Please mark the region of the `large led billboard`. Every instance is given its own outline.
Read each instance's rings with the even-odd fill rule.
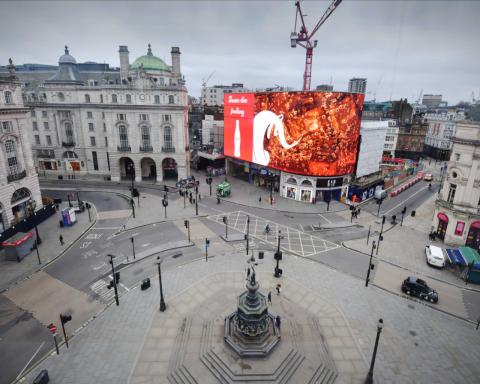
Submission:
[[[275,92],[271,93],[256,93],[224,94],[224,155],[292,173],[319,176],[332,176],[349,174],[354,172],[358,154],[361,111],[363,106],[364,94],[332,92]]]

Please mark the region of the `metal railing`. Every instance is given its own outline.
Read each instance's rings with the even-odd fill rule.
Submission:
[[[117,146],[117,150],[121,152],[131,152],[131,146]]]
[[[75,142],[73,141],[62,141],[62,146],[65,147],[73,147],[75,146]]]
[[[153,147],[151,146],[140,146],[139,150],[141,151],[139,152],[153,152]]]
[[[22,179],[26,177],[26,170],[23,171],[18,173],[12,174],[7,175],[7,181],[10,182],[16,181]]]
[[[162,145],[162,152],[170,153],[174,153],[175,151],[175,147],[171,146],[167,147],[163,147]]]

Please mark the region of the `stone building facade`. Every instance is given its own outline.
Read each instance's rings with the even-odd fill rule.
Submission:
[[[413,116],[413,120],[411,124],[407,123],[399,128],[394,156],[418,161],[423,153],[426,133],[428,129],[428,124],[425,120],[422,115]]]
[[[153,54],[149,44],[147,54],[138,58],[130,65],[128,46],[119,46],[120,70],[107,72],[103,78],[88,79],[88,73],[80,73],[76,60],[65,46],[65,53],[60,57],[57,73],[25,94],[26,103],[31,109],[30,137],[36,166],[40,173],[50,174],[71,178],[81,175],[104,177],[116,181],[123,179],[162,181],[167,178],[176,179],[185,177],[189,174],[188,159],[188,107],[187,92],[180,68],[180,51],[178,47],[171,47],[171,66]]]
[[[435,205],[435,211],[432,224],[432,230],[436,231],[439,238],[443,239],[445,243],[453,245],[467,245],[478,250],[480,246],[480,122],[463,121],[457,123],[457,130],[455,135],[452,139],[452,152],[444,175],[442,187]]]
[[[42,202],[37,174],[33,162],[30,146],[30,141],[27,133],[29,124],[29,109],[24,107],[22,96],[21,85],[15,74],[15,68],[10,60],[9,74],[0,76],[0,233],[42,207]]]

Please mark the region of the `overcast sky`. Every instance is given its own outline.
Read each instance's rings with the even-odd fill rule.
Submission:
[[[91,61],[106,62],[113,66],[119,66],[118,45],[128,45],[131,61],[146,52],[148,42],[152,44],[153,53],[170,64],[170,46],[180,46],[182,70],[190,95],[199,96],[202,80],[215,71],[208,85],[239,82],[250,88],[272,87],[276,84],[301,89],[306,51],[302,47],[290,48],[290,33],[293,29],[295,16],[294,1],[170,1],[79,2],[71,1],[0,1],[0,63],[5,65],[11,56],[17,64],[28,63],[56,64],[66,43],[77,62]],[[387,100],[405,97],[414,102],[420,93],[440,93],[450,103],[471,99],[473,90],[480,99],[480,1],[362,1],[344,0],[315,35],[318,44],[313,57],[312,86],[332,82],[336,90],[346,90],[349,77],[364,77],[368,78],[367,99]],[[302,7],[310,31],[331,1],[304,1]]]

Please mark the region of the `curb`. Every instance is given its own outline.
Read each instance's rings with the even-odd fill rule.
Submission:
[[[124,230],[116,231],[115,236],[119,235],[119,234],[135,230],[143,227],[150,226],[156,224],[160,224],[168,222],[173,222],[179,220],[187,220],[184,218],[179,218],[175,219],[170,219],[153,222],[145,224],[143,224],[133,227],[127,228]],[[188,220],[200,218],[205,218],[209,216],[211,216],[206,214],[204,215],[199,215],[194,217],[190,217]]]
[[[407,271],[421,275],[445,284],[457,287],[457,288],[474,292],[480,293],[480,289],[473,288],[466,286],[462,286],[430,275],[426,273],[420,273],[413,271],[408,268],[394,263],[390,261],[377,256],[373,254],[373,258],[385,263]],[[345,242],[341,242],[341,245],[345,248],[370,257],[370,254],[351,247],[345,244]]]
[[[97,223],[97,214],[98,212],[95,206],[91,203],[90,203],[95,210],[95,214],[94,219],[90,225],[69,244],[55,257],[47,262],[47,263],[40,266],[26,276],[22,276],[17,280],[12,283],[7,287],[1,290],[0,291],[0,295],[8,291],[20,283],[24,281],[29,279],[34,274],[44,269],[62,256],[73,247],[76,242],[86,233]]]
[[[132,261],[124,262],[123,262],[119,265],[128,266],[129,266],[155,255],[174,250],[179,249],[195,246],[195,243],[191,242],[190,243],[183,245],[173,247],[160,250],[150,254],[146,255],[141,258],[137,258]]]

